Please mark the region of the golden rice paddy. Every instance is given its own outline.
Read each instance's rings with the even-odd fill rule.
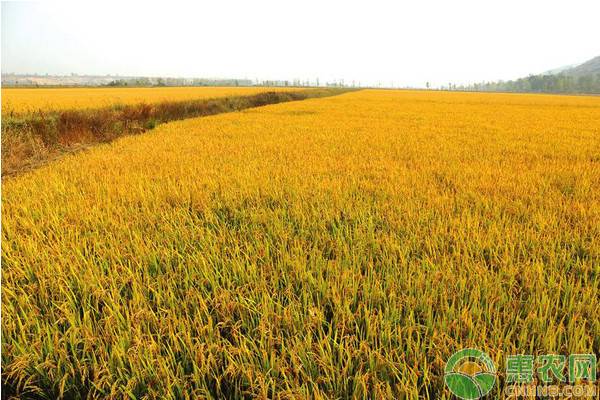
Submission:
[[[508,354],[600,353],[600,98],[554,96],[362,90],[333,97],[261,107],[240,112],[167,123],[143,135],[126,137],[64,159],[2,183],[2,377],[19,392],[44,393],[47,397],[138,398],[450,398],[443,381],[444,364],[454,351],[471,346],[488,352],[501,372]],[[499,374],[496,397],[505,379]]]
[[[297,88],[255,87],[157,87],[149,88],[144,87],[140,88],[13,88],[2,88],[2,114],[23,114],[40,111],[46,112],[63,110],[67,109],[100,108],[115,105],[127,105],[143,103],[149,104],[168,101],[179,101],[225,97],[251,95],[267,91],[282,91],[297,90]]]

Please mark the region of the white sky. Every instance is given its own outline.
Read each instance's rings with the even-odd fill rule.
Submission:
[[[97,2],[63,3],[2,3],[2,72],[66,74],[112,74],[146,76],[225,77],[271,79],[341,79],[371,84],[423,86],[428,81],[435,85],[515,78],[569,64],[580,63],[600,54],[600,0],[467,0],[361,1],[212,1],[183,3],[165,0],[154,3]]]

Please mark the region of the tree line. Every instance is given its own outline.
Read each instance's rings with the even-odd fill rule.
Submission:
[[[201,79],[195,78],[191,79],[183,78],[157,78],[137,77],[135,78],[126,78],[116,79],[104,84],[104,86],[117,87],[133,86],[133,87],[162,86],[252,86],[253,82],[248,79]]]
[[[472,85],[455,87],[456,90],[491,91],[516,92],[551,93],[583,93],[600,94],[600,73],[577,76],[563,74],[549,75],[533,75],[515,80],[507,81],[477,83]]]

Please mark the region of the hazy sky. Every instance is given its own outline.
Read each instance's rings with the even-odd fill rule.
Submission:
[[[169,0],[160,2],[2,3],[2,72],[63,74],[67,73],[202,77],[242,77],[266,79],[344,79],[348,83],[354,80],[369,84],[424,85],[428,80],[434,84],[459,83],[487,80],[510,79],[573,63],[579,63],[600,54],[600,0],[471,0],[360,1],[219,1],[184,3]]]

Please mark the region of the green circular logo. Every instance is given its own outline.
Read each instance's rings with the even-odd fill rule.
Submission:
[[[454,353],[447,362],[444,373],[444,381],[452,393],[459,398],[466,400],[474,400],[479,399],[489,393],[495,384],[496,372],[493,362],[487,354],[477,349],[467,348]]]

